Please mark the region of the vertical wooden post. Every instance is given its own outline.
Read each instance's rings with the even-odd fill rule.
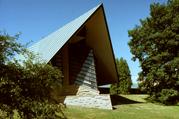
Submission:
[[[64,77],[63,84],[64,86],[69,85],[69,56],[68,45],[65,45],[63,48],[62,55],[63,53],[62,57],[63,55],[62,60],[63,58],[63,63]]]

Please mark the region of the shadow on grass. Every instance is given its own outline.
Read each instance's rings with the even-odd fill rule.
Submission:
[[[120,105],[127,104],[131,104],[140,103],[144,103],[142,102],[141,102],[129,99],[125,97],[118,95],[112,95],[110,96],[111,98],[112,106]]]

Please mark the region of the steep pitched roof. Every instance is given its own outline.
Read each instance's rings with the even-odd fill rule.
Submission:
[[[81,16],[67,24],[58,30],[54,32],[46,37],[42,39],[30,47],[28,49],[36,54],[39,54],[39,60],[48,63],[63,46],[73,43],[74,41],[78,39],[77,35],[78,36],[80,32],[83,28],[87,29],[87,32],[85,38],[87,45],[94,50],[94,54],[96,59],[96,65],[98,72],[98,79],[102,79],[97,81],[99,85],[105,84],[114,83],[118,81],[118,77],[116,68],[115,59],[109,32],[105,15],[103,6],[104,5],[100,4],[87,12]],[[22,60],[25,59],[21,54],[17,58]]]
[[[28,49],[36,54],[40,54],[39,55],[41,59],[47,62],[51,61],[50,60],[62,47],[72,36],[92,15],[101,5],[98,5],[79,17],[72,21],[56,31],[46,37],[42,39],[41,40],[30,47]]]

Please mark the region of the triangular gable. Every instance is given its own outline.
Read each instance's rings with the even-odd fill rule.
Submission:
[[[39,54],[40,58],[42,58],[43,61],[49,62],[50,60],[62,47],[71,37],[90,17],[101,5],[98,5],[87,12],[81,16],[67,24],[58,30],[49,35],[41,40],[30,47],[28,49],[36,54]]]
[[[68,44],[75,40],[73,38],[77,36],[78,32],[82,30],[83,28],[87,28],[87,34],[86,39],[87,37],[86,43],[94,50],[94,54],[97,60],[96,62],[97,66],[97,74],[99,79],[98,82],[99,85],[112,83],[117,82],[118,78],[117,73],[114,54],[111,42],[108,28],[103,6],[102,7],[102,4],[97,6],[90,10],[86,13],[69,23],[64,26],[58,30],[44,38],[30,47],[28,49],[36,54],[37,53],[43,61],[49,62],[61,48],[67,44]]]

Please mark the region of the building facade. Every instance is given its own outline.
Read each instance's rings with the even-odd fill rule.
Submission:
[[[95,7],[79,17],[64,26],[41,40],[30,47],[29,49],[35,53],[39,54],[39,55],[45,62],[50,63],[54,66],[59,67],[62,71],[63,77],[64,75],[63,82],[63,90],[61,95],[64,96],[64,102],[68,105],[77,105],[82,106],[99,108],[112,109],[112,107],[109,94],[102,94],[99,89],[99,86],[109,84],[115,83],[118,79],[114,55],[110,38],[104,11],[103,5],[102,4]]]

